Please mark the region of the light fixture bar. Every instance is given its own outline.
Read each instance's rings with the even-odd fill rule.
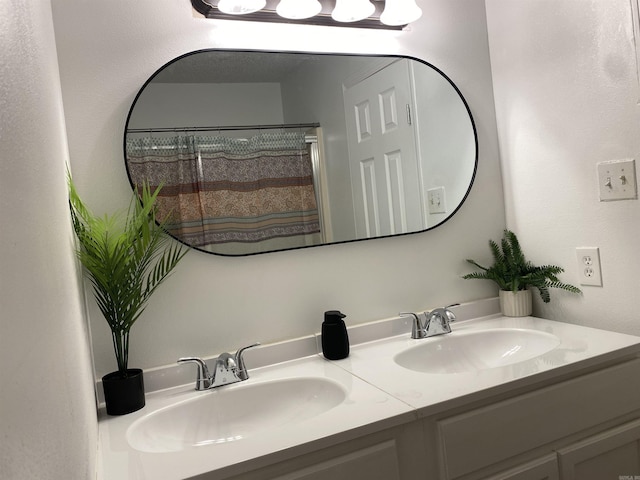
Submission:
[[[217,8],[218,0],[191,0],[191,4],[195,10],[206,18],[213,19],[252,21],[275,23],[281,23],[346,27],[393,30],[401,30],[407,25],[385,25],[380,22],[380,16],[384,8],[385,4],[384,0],[372,0],[375,7],[373,14],[369,18],[354,22],[342,22],[336,21],[331,17],[331,13],[335,5],[335,0],[319,0],[322,5],[322,10],[316,15],[310,18],[298,19],[294,19],[284,18],[277,14],[276,10],[279,0],[267,0],[266,5],[263,9],[256,12],[242,15],[229,15],[222,12]]]

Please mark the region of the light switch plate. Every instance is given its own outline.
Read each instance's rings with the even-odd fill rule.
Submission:
[[[427,190],[427,196],[428,210],[430,214],[442,213],[446,213],[445,190],[444,186],[440,186]]]
[[[635,164],[635,159],[625,159],[600,162],[597,166],[600,201],[609,201],[631,199],[637,199]]]

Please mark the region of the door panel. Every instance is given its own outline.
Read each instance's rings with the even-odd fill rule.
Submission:
[[[409,69],[406,59],[392,64],[348,88],[344,93],[351,177],[357,238],[397,234],[424,229],[420,183],[414,126],[403,112],[413,104]]]

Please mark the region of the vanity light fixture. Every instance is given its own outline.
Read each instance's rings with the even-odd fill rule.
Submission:
[[[375,6],[368,0],[336,0],[336,4],[331,14],[331,17],[338,22],[345,22],[349,23],[363,20],[371,16],[375,11]]]
[[[384,24],[389,25],[405,25],[419,19],[422,15],[422,9],[416,4],[415,0],[385,0],[385,7],[380,17],[380,21]]]
[[[251,21],[351,27],[400,30],[410,23],[419,19],[423,12],[417,5],[415,0],[190,0],[194,10],[206,18]]]
[[[320,13],[322,9],[321,3],[317,0],[280,0],[276,8],[276,12],[281,18],[298,20],[310,18]]]
[[[219,11],[225,14],[234,15],[243,15],[253,13],[263,9],[266,5],[266,0],[219,0],[217,6]]]

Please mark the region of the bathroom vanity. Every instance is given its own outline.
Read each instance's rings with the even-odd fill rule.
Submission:
[[[502,479],[601,479],[640,475],[640,338],[532,317],[510,318],[494,314],[473,318],[463,313],[475,310],[463,304],[450,334],[419,340],[411,340],[409,320],[398,317],[350,328],[351,354],[344,360],[328,361],[317,353],[318,336],[261,347],[246,353],[250,379],[212,391],[194,392],[193,383],[149,393],[145,409],[123,417],[100,418],[101,479],[176,479],[180,478],[254,480],[274,479],[335,480]]]

